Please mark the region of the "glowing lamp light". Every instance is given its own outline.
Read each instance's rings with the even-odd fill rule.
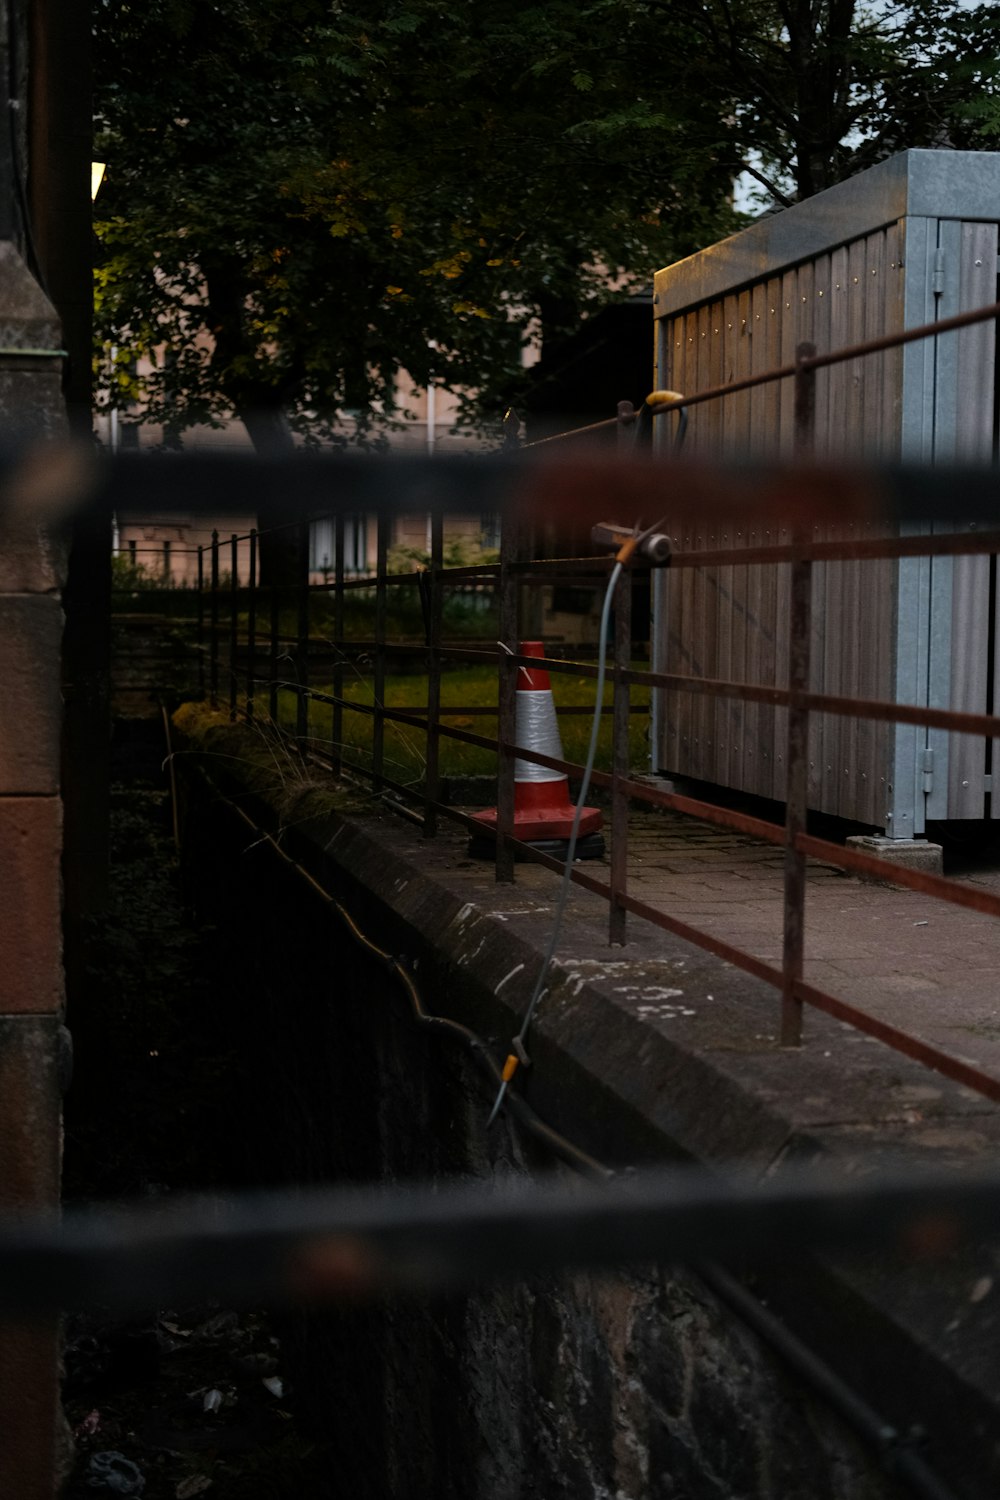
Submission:
[[[96,197],[105,173],[106,168],[106,164],[102,162],[92,162],[91,167],[91,197],[93,202]]]

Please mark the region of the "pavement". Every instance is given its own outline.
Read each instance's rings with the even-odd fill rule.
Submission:
[[[1000,1077],[1000,921],[912,891],[879,886],[815,861],[809,861],[806,907],[806,979],[809,983]],[[782,943],[783,851],[674,813],[632,814],[629,841],[629,887],[631,894],[780,968]],[[946,849],[945,875],[1000,893],[1000,843],[978,851]]]
[[[1000,921],[909,890],[875,884],[818,861],[808,862],[805,977],[807,982],[1000,1078]],[[629,825],[628,891],[633,896],[781,969],[784,851],[669,810],[632,810]],[[714,1039],[728,1026],[734,1049],[769,1051],[777,1042],[781,1005],[777,991],[759,984],[753,1000],[723,1020],[715,974],[730,968],[693,947],[656,930],[640,918],[629,916],[629,943],[618,951],[606,948],[606,904],[575,889],[555,958],[564,971],[584,963],[607,976],[618,965],[625,1000],[634,975],[626,972],[642,951],[645,977],[633,998],[641,1018],[690,1037],[694,1045],[707,1040],[699,1021],[715,1011]],[[467,860],[462,833],[451,825],[426,852],[432,863],[447,866],[451,887],[545,947],[554,907],[557,877],[538,865],[518,864],[515,887],[492,887],[491,865]],[[1000,893],[1000,839],[979,851],[946,849],[945,875]],[[833,1045],[835,1051],[882,1045],[844,1023],[834,1023],[806,1007],[803,1034],[808,1050]],[[599,879],[608,879],[607,860],[583,867]],[[647,968],[659,946],[664,955],[664,974]],[[691,952],[686,965],[676,954]],[[664,991],[666,970],[674,975]]]

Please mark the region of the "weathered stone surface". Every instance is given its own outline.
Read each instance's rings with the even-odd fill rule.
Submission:
[[[57,797],[0,797],[0,974],[0,1015],[57,1013],[63,1004],[63,977],[61,957],[60,879],[62,808]]]
[[[87,449],[67,444],[35,441],[20,449],[14,462],[4,471],[0,488],[0,593],[52,593],[65,583],[68,565],[69,517],[88,500],[93,491],[96,469],[93,456]],[[11,374],[0,358],[0,383]],[[29,381],[28,400],[33,402],[28,371],[24,378]]]
[[[16,511],[5,518],[0,529],[0,594],[52,593],[61,586],[65,569],[65,546],[49,529],[25,511]]]
[[[0,352],[0,421],[7,436],[52,438],[65,436],[68,430],[65,402],[62,393],[62,361],[60,356],[61,334],[58,317],[13,244],[0,240],[0,350],[52,351],[46,354]]]
[[[3,1433],[0,1442],[0,1494],[12,1500],[52,1500],[57,1487],[56,1470],[57,1437],[61,1429],[58,1380],[60,1341],[58,1326],[34,1325],[26,1328],[0,1323],[0,1410],[3,1414]]]
[[[42,595],[0,595],[0,680],[4,704],[0,713],[0,795],[54,793],[59,789],[62,702],[59,687],[60,648],[64,618],[58,599]]]
[[[32,360],[30,367],[26,362],[0,358],[0,422],[10,434],[20,439],[51,439],[65,437],[67,426],[58,362],[54,360]]]
[[[0,348],[30,348],[56,350],[60,347],[60,321],[53,306],[31,274],[16,247],[10,241],[0,240]]]
[[[60,1023],[57,1017],[0,1015],[0,1206],[6,1214],[21,1208],[47,1208],[59,1202],[61,1145],[60,1122],[61,1103],[60,1066],[63,1046]]]
[[[0,1016],[0,1209],[7,1218],[21,1210],[56,1210],[59,1200],[61,1145],[61,1059],[65,1047],[60,1024],[56,1017]],[[62,1431],[58,1406],[59,1334],[56,1324],[36,1323],[26,1326],[0,1322],[0,1410],[3,1414],[3,1430],[0,1442],[0,1495],[15,1500],[50,1500],[56,1489],[57,1437]],[[7,831],[0,823],[0,849]],[[0,902],[4,905],[6,926],[5,892],[0,888]],[[42,961],[49,950],[44,947],[38,956]]]
[[[943,850],[941,845],[924,839],[895,839],[871,835],[857,835],[847,837],[846,843],[848,848],[862,854],[890,862],[902,868],[937,875],[943,874]],[[858,878],[880,885],[893,885],[890,878],[883,879],[861,873]]]

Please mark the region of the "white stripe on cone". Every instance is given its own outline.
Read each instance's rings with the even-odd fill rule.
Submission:
[[[575,811],[569,796],[568,778],[565,773],[518,758],[515,762],[515,789],[514,836],[524,841],[570,839]],[[563,751],[551,688],[523,687],[522,681],[532,682],[532,672],[522,666],[518,674],[515,739],[518,748],[563,760]],[[602,814],[598,808],[584,807],[577,830],[580,837],[597,831],[602,826]],[[496,836],[497,808],[474,815],[473,821],[492,837]],[[544,654],[541,643],[521,643],[520,655]],[[536,674],[548,680],[548,673],[541,667]]]

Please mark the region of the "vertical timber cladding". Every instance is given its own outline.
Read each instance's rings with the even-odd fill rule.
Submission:
[[[902,276],[897,223],[816,258],[665,321],[666,385],[688,393],[742,378],[793,360],[796,344],[809,339],[822,351],[902,328]],[[787,566],[756,565],[681,570],[671,578],[667,670],[758,684],[785,683],[789,583]],[[813,686],[816,691],[876,697],[892,697],[893,562],[818,564],[815,571]],[[770,798],[784,797],[785,713],[766,706],[673,692],[662,708],[661,767]],[[874,825],[884,818],[888,726],[862,725],[825,714],[813,720],[811,744],[811,805]],[[817,455],[843,456],[846,433],[855,433],[865,455],[898,453],[898,421],[887,430],[882,406],[898,384],[899,354],[894,352],[819,372],[817,383]],[[687,445],[700,456],[769,456],[792,453],[793,395],[790,382],[771,384],[691,409]],[[786,542],[789,536],[748,519],[732,532],[689,528],[677,534],[675,545],[683,550]],[[864,591],[868,611],[862,623],[858,607]]]
[[[807,339],[822,353],[989,303],[996,299],[1000,154],[913,151],[902,154],[810,201],[759,221],[739,234],[656,275],[657,384],[691,394],[793,361],[796,344]],[[815,691],[984,711],[1000,688],[1000,651],[991,647],[995,565],[987,558],[914,563],[885,560],[816,565],[812,683]],[[942,339],[847,362],[817,373],[816,449],[818,458],[990,458],[994,440],[994,326],[988,323]],[[983,817],[988,756],[983,741],[830,715],[814,716],[810,739],[810,807],[908,836],[923,832],[925,818]],[[661,582],[657,606],[657,664],[663,670],[760,684],[785,683],[789,588],[788,567],[752,566],[679,570]],[[785,713],[765,707],[670,691],[659,696],[654,715],[657,769],[769,797],[784,797]],[[793,446],[793,383],[786,381],[691,409],[687,449],[702,456],[789,457]],[[679,525],[674,546],[683,550],[787,541],[749,518],[734,534]]]
[[[995,559],[981,556],[931,560],[933,609],[929,667],[931,701],[961,711],[988,712],[996,699],[989,682],[991,663],[990,636],[998,630],[994,605]],[[938,340],[934,446],[935,460],[991,461],[994,447],[995,324],[991,322],[967,328]],[[997,300],[998,227],[996,223],[948,221],[939,225],[938,244],[943,261],[942,288],[938,297],[940,316]],[[928,816],[975,819],[985,816],[988,764],[996,761],[979,736],[928,734],[928,744],[943,769],[934,778],[928,800]],[[991,799],[994,817],[997,813],[997,799]],[[992,618],[991,632],[982,628]]]

